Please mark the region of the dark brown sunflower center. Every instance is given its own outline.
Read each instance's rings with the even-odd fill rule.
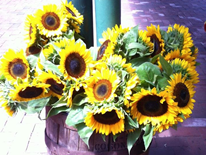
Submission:
[[[94,85],[93,92],[94,96],[96,99],[101,101],[102,100],[109,98],[110,94],[111,96],[112,89],[112,85],[110,81],[103,79],[101,80],[100,80]]]
[[[153,56],[154,56],[160,53],[162,49],[160,46],[160,42],[156,35],[154,33],[150,38],[151,41],[154,45],[154,50],[152,54],[150,55]]]
[[[52,12],[49,12],[45,13],[42,17],[42,21],[41,21],[45,29],[51,30],[55,30],[59,28],[60,24],[60,19],[58,15],[56,13]]]
[[[20,59],[14,59],[13,61],[9,63],[9,72],[12,77],[16,79],[18,77],[22,78],[23,79],[27,77],[27,67],[25,63],[22,63],[24,62]]]
[[[62,95],[64,86],[62,83],[58,83],[53,79],[48,79],[46,82],[46,83],[52,85],[49,87],[50,89],[51,90],[57,94]]]
[[[35,46],[31,46],[26,49],[26,53],[27,57],[29,55],[37,54],[41,52],[41,48]]]
[[[95,120],[100,123],[105,124],[111,125],[116,123],[119,122],[120,119],[118,117],[115,110],[111,110],[113,111],[107,112],[104,114],[95,114],[94,117]]]
[[[27,87],[27,88],[23,90],[18,93],[20,97],[25,98],[33,98],[37,97],[42,94],[43,90],[42,88],[38,88],[33,86],[34,87]]]
[[[177,83],[179,84],[176,84],[174,90],[173,95],[176,96],[175,100],[173,101],[178,102],[178,107],[185,107],[188,103],[190,99],[190,94],[188,89],[185,84],[181,83]]]
[[[152,116],[152,117],[156,116],[160,116],[166,113],[168,108],[168,106],[166,102],[165,102],[162,104],[160,103],[161,97],[156,96],[152,95],[149,95],[145,96],[141,99],[138,102],[137,107],[138,111],[144,115],[148,116]]]
[[[84,74],[86,70],[86,65],[84,59],[77,53],[73,53],[71,54],[66,58],[65,67],[68,74],[73,77],[78,78],[84,75]]]
[[[76,17],[75,13],[68,7],[66,7],[67,11],[73,16]]]
[[[100,47],[98,51],[97,58],[97,60],[100,60],[103,56],[107,47],[109,42],[110,42],[110,40],[106,40]]]

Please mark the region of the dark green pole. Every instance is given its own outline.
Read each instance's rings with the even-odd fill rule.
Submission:
[[[121,22],[121,0],[95,0],[95,5],[96,23],[96,31],[97,43],[98,47],[100,45],[99,40],[102,36],[103,31],[105,31],[108,29],[106,28],[111,28],[115,26],[117,24],[119,26]]]
[[[85,44],[86,42],[87,48],[88,48],[92,46],[93,46],[93,22],[92,5],[92,0],[68,0],[68,2],[72,1],[72,3],[74,6],[79,12],[80,13],[84,16],[84,20],[82,25],[81,26],[80,34],[84,39]]]

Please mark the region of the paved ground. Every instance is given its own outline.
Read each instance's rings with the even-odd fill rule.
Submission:
[[[203,29],[203,24],[206,19],[204,16],[206,12],[206,0],[183,0],[179,1],[173,0],[150,0],[146,1],[140,0],[122,0],[122,24],[124,27],[129,26],[135,26],[137,23],[141,29],[146,29],[146,27],[152,23],[156,25],[159,24],[162,29],[166,29],[169,24],[173,25],[175,23],[182,24],[189,27],[191,33],[195,44],[199,49],[199,54],[197,60],[202,64],[196,68],[200,76],[200,83],[197,84],[195,98],[196,101],[193,113],[190,119],[187,119],[184,123],[180,125],[177,131],[171,129],[155,135],[150,151],[150,155],[206,155],[206,102],[204,97],[206,90],[206,33]],[[0,154],[3,155],[23,154],[30,155],[47,155],[47,150],[44,141],[44,134],[45,122],[38,120],[37,116],[23,113],[19,113],[16,117],[9,118],[4,112],[2,108],[0,108],[0,147],[1,145]],[[2,54],[10,48],[15,49],[23,48],[23,27],[26,14],[32,13],[40,6],[49,1],[36,0],[34,1],[24,0],[0,0],[0,54]],[[53,0],[53,2],[60,2],[57,0]]]

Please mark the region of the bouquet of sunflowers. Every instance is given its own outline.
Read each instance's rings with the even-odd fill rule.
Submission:
[[[79,132],[79,135],[87,145],[90,137],[94,132],[101,134],[103,138],[111,133],[115,140],[121,132],[127,132],[127,147],[129,152],[143,131],[143,138],[145,150],[148,148],[152,140],[152,136],[157,132],[161,132],[171,127],[176,128],[178,122],[182,122],[191,116],[194,105],[194,85],[199,82],[196,67],[197,64],[196,59],[198,50],[194,45],[188,28],[177,24],[168,27],[167,31],[161,30],[159,26],[150,25],[145,31],[138,29],[138,26],[125,28],[117,25],[111,29],[109,28],[102,34],[101,47],[91,47],[87,49],[84,41],[79,34],[80,30],[80,26],[83,22],[83,17],[74,6],[66,1],[61,6],[51,5],[46,5],[41,9],[37,10],[35,14],[27,16],[25,24],[27,48],[17,51],[10,49],[4,54],[0,60],[0,73],[1,103],[9,115],[14,115],[19,110],[23,110],[30,113],[40,113],[47,106],[51,107],[47,117],[63,112],[68,112],[66,124],[75,127],[77,130],[84,129],[85,132]]]

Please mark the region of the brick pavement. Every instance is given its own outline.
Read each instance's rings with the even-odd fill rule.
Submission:
[[[140,29],[146,29],[146,26],[150,25],[151,23],[156,25],[159,24],[162,29],[166,29],[169,24],[173,25],[175,23],[182,24],[189,27],[191,33],[195,44],[199,49],[199,54],[197,60],[201,65],[197,67],[200,79],[200,83],[197,84],[195,98],[196,101],[192,116],[179,126],[177,131],[170,129],[154,136],[153,142],[150,151],[150,155],[202,155],[206,154],[206,104],[204,95],[206,91],[206,69],[205,71],[206,63],[206,34],[203,29],[203,24],[206,19],[204,16],[206,12],[206,0],[184,0],[180,1],[172,0],[150,0],[146,1],[140,0],[122,0],[121,17],[123,27],[139,25]],[[44,134],[45,122],[38,120],[36,115],[20,113],[15,117],[9,118],[5,113],[1,107],[0,109],[0,137],[1,155],[23,154],[30,155],[37,155],[39,154],[46,155],[47,153],[46,147],[44,143]],[[8,1],[0,0],[0,54],[2,54],[10,48],[17,49],[24,47],[22,34],[24,19],[28,13],[32,13],[41,5],[49,1],[35,0],[36,1],[21,0],[6,0]],[[53,0],[52,2],[58,3],[58,0]]]

